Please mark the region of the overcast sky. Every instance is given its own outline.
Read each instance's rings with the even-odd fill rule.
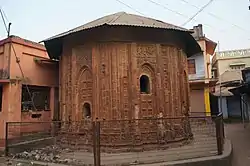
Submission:
[[[143,15],[177,25],[181,25],[196,13],[200,8],[206,4],[210,0],[0,0],[0,6],[4,11],[7,17],[8,21],[12,22],[11,34],[37,42],[54,35],[70,29],[106,15],[122,11],[135,14]],[[199,23],[203,24],[204,32],[208,38],[219,43],[219,50],[250,48],[250,11],[247,9],[250,4],[249,0],[215,0],[190,22],[183,27],[187,28],[191,28]],[[0,21],[0,39],[6,38],[6,33],[1,18]],[[117,1],[121,1],[134,9],[132,9]],[[157,2],[159,5],[155,4],[149,1]]]

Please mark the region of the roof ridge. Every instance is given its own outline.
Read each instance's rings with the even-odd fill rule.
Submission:
[[[190,31],[185,28],[181,27],[159,20],[149,17],[134,14],[123,12],[117,12],[117,13],[104,16],[77,27],[69,30],[67,31],[51,37],[42,41],[43,42],[66,36],[73,33],[93,28],[99,27],[103,25],[118,26],[118,25],[127,26],[133,26],[142,27],[155,28],[173,30],[189,32],[190,34]]]
[[[144,24],[142,17],[146,18],[147,19],[149,18],[147,17],[134,14],[127,14],[131,16],[136,16],[136,19],[142,21],[142,24]]]
[[[128,13],[125,12],[119,12],[113,15],[119,14],[119,15],[114,17],[114,18],[109,21],[109,23],[113,23],[123,15]]]

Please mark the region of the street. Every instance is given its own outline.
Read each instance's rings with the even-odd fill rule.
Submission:
[[[232,166],[249,166],[250,160],[250,126],[249,126],[246,128],[244,128],[243,124],[239,123],[235,123],[231,124],[225,124],[225,130],[226,138],[230,140],[232,140],[231,141],[233,145],[233,157]],[[5,159],[0,157],[0,166],[8,165]]]
[[[249,166],[250,164],[250,126],[244,129],[244,128],[243,124],[239,123],[235,124],[225,124],[225,132],[227,139],[230,139],[233,145],[233,161],[232,166]]]

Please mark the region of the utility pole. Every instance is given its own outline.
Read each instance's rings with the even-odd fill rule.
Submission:
[[[11,23],[9,23],[8,25],[8,29],[7,32],[8,30],[7,34],[8,32],[7,36],[9,39],[10,35],[10,31]]]
[[[219,73],[219,69],[217,67],[217,71],[219,76],[219,89],[220,95],[219,102],[220,108],[219,106],[220,113],[221,111],[223,114],[222,108],[223,110],[222,103],[222,92],[221,85],[222,87],[221,83],[221,79],[222,79],[221,77],[221,73]],[[218,50],[218,54],[219,56],[220,47],[220,43],[218,40],[217,49],[218,49],[217,52]]]

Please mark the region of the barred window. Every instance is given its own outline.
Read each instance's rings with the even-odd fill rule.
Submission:
[[[32,103],[32,98],[34,103],[34,104],[37,110],[49,110],[50,91],[50,89],[49,87],[35,86],[29,86],[23,85],[22,88],[22,95],[21,110],[24,111],[34,110],[34,107]],[[30,91],[31,96],[29,95],[28,90]],[[27,86],[29,88],[27,89]]]

